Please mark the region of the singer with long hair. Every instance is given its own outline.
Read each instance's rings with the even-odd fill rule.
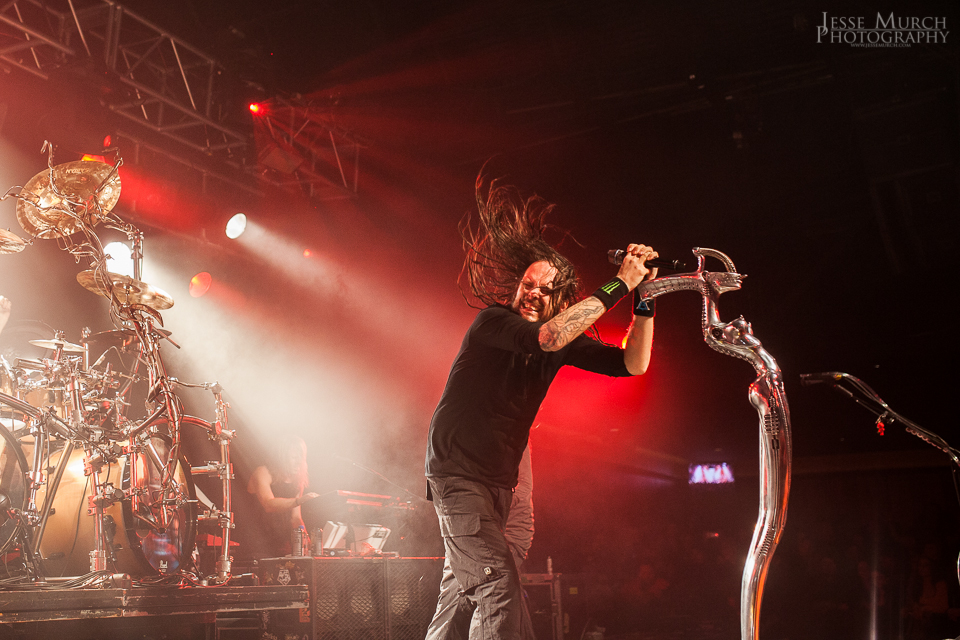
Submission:
[[[481,174],[476,183],[478,217],[466,217],[460,226],[466,252],[460,287],[468,303],[481,309],[467,331],[430,424],[425,465],[428,498],[433,500],[445,546],[445,563],[436,613],[426,635],[429,640],[460,638],[521,638],[522,616],[520,577],[504,531],[530,429],[549,387],[560,368],[567,365],[609,376],[629,376],[645,374],[650,361],[653,335],[653,308],[635,298],[633,319],[622,348],[604,344],[585,334],[597,320],[643,281],[657,276],[645,263],[659,254],[645,244],[629,244],[617,275],[590,295],[583,298],[577,270],[544,236],[551,226],[545,221],[553,206],[537,196],[523,197],[515,187],[488,180]]]

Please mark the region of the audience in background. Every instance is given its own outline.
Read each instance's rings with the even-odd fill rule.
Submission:
[[[916,512],[876,512],[866,508],[859,514],[797,513],[788,524],[769,571],[761,611],[761,636],[769,640],[822,640],[866,638],[873,640],[941,640],[960,636],[960,587],[955,572],[960,532],[948,522],[931,522]],[[739,599],[742,574],[752,530],[745,525],[738,531],[705,532],[691,512],[668,513],[659,505],[649,507],[652,514],[663,513],[664,517],[637,518],[636,514],[612,514],[598,527],[561,549],[550,549],[555,568],[564,574],[564,610],[570,618],[571,634],[578,638],[584,630],[602,629],[605,640],[644,640],[685,633],[704,639],[735,637],[739,630]]]

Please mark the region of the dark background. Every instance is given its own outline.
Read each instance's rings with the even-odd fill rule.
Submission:
[[[145,279],[173,294],[177,304],[163,316],[184,349],[164,348],[170,369],[181,379],[218,380],[228,389],[241,479],[277,430],[301,433],[310,447],[311,479],[317,490],[348,489],[409,497],[422,494],[422,458],[429,418],[471,313],[455,285],[462,258],[457,222],[473,206],[473,186],[481,168],[557,205],[552,221],[574,236],[563,245],[590,291],[615,273],[604,253],[638,240],[689,263],[695,245],[723,250],[749,278],[719,303],[723,320],[743,314],[783,372],[793,420],[795,477],[782,557],[790,559],[803,538],[816,539],[819,552],[850,572],[857,563],[842,550],[881,548],[899,565],[900,596],[906,600],[911,563],[931,540],[947,574],[957,553],[957,511],[947,458],[893,424],[879,437],[870,414],[825,386],[800,387],[799,373],[840,370],[864,379],[896,410],[955,444],[955,312],[952,280],[958,236],[958,42],[951,31],[945,44],[869,49],[816,42],[823,16],[938,16],[957,26],[957,3],[674,2],[297,2],[263,3],[178,1],[123,4],[221,61],[232,80],[230,126],[252,131],[247,101],[303,97],[363,142],[356,199],[330,202],[273,191],[258,199],[230,185],[214,185],[201,195],[189,170],[154,155],[128,164],[118,211],[147,232]],[[755,373],[746,364],[712,351],[701,342],[699,300],[691,293],[659,299],[653,364],[642,380],[610,381],[565,371],[549,394],[533,436],[538,531],[528,568],[582,574],[591,566],[621,588],[643,558],[657,558],[676,589],[688,594],[715,592],[708,584],[691,584],[679,561],[701,544],[718,558],[721,541],[742,561],[756,516],[758,420],[745,395]],[[61,162],[114,126],[98,77],[69,66],[47,82],[1,64],[0,177],[10,186],[22,184],[45,167],[42,140],[58,141]],[[13,322],[41,321],[77,340],[81,326],[108,330],[104,302],[74,284],[78,265],[51,241],[38,241],[19,254],[0,256],[0,292],[15,301]],[[393,543],[405,553],[437,553],[439,544],[429,504],[396,519]],[[688,462],[731,462],[736,486],[702,489],[685,485]],[[236,210],[245,210],[264,233],[243,247],[220,238],[220,224]],[[630,318],[623,307],[599,323],[603,337],[616,343]],[[186,282],[201,269],[215,276],[210,295],[191,299]],[[0,225],[20,233],[12,199],[0,203]],[[210,398],[188,392],[192,413],[211,418]],[[770,611],[782,591],[774,566]],[[736,592],[739,568],[719,580]],[[677,613],[672,629],[695,624]]]

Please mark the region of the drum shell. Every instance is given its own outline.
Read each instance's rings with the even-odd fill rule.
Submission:
[[[28,466],[21,447],[18,441],[7,427],[0,424],[0,491],[9,503],[9,508],[21,509],[25,508],[27,499],[26,486],[26,474]],[[5,512],[0,511],[0,555],[6,554],[9,548],[13,544],[17,528],[14,520],[10,519]]]
[[[68,412],[67,408],[69,404],[68,394],[62,389],[52,389],[41,388],[28,391],[22,390],[16,395],[23,401],[46,412],[48,408],[52,408],[54,413],[63,420],[68,419]]]
[[[89,508],[90,478],[84,475],[84,450],[74,450],[56,492],[40,547],[41,554],[44,559],[44,570],[48,577],[83,575],[90,572],[90,553],[94,548],[94,518]],[[107,538],[113,541],[116,555],[117,570],[129,571],[136,563],[127,534],[120,503],[114,503],[104,511],[115,523],[116,532]],[[103,467],[102,477],[119,487],[121,480],[121,470],[126,461],[126,456],[116,463]],[[63,450],[51,454],[47,460],[48,481],[59,463]],[[37,493],[37,504],[41,506],[46,498],[47,487],[46,483]],[[32,445],[26,443],[24,447],[28,460],[32,454]]]
[[[12,396],[16,396],[16,379],[11,375],[12,371],[8,374],[8,368],[4,366],[5,360],[0,363],[0,393],[4,393]]]
[[[84,451],[78,449],[72,453],[54,498],[53,505],[41,542],[40,550],[47,576],[64,576],[83,575],[90,571],[90,552],[95,549],[94,515],[89,500],[92,479],[84,474]],[[128,500],[113,503],[104,509],[106,538],[111,543],[107,550],[107,566],[112,570],[138,576],[177,570],[179,566],[162,565],[151,549],[144,553],[144,540],[153,548],[156,535],[149,535],[149,529],[134,519]],[[113,463],[101,468],[101,482],[110,482],[117,488],[130,489],[129,456],[123,456]],[[188,529],[185,554],[189,556],[195,533],[195,513],[191,504],[184,515],[186,521],[178,525]],[[193,488],[188,469],[181,463],[176,471],[178,481],[193,498]],[[53,474],[53,467],[58,464],[62,452],[54,452],[48,464],[48,480]],[[38,492],[37,503],[42,505],[46,492],[46,485]]]
[[[8,370],[0,361],[0,393],[19,399],[17,394],[18,390],[18,381],[12,370]],[[8,418],[12,417],[21,418],[22,414],[14,408],[7,404],[0,403],[0,417],[4,418]],[[7,424],[8,428],[11,425]]]
[[[50,388],[36,385],[43,384],[39,378],[30,379],[30,375],[40,375],[43,370],[43,363],[37,360],[17,358],[15,368],[9,369],[0,365],[0,392],[4,393],[45,411],[49,406],[59,418],[66,420],[68,416],[69,396],[62,388]],[[0,416],[9,417],[24,418],[22,413],[6,405],[0,405]]]

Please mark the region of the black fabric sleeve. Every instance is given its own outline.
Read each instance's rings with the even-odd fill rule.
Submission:
[[[626,367],[624,360],[623,350],[613,346],[605,345],[585,335],[580,335],[569,345],[564,364],[592,372],[614,377],[628,377],[633,376]]]
[[[474,323],[471,339],[487,346],[514,352],[525,353],[543,353],[539,341],[539,330],[543,323],[537,322],[530,322],[505,307],[494,306],[482,310],[477,316]]]

